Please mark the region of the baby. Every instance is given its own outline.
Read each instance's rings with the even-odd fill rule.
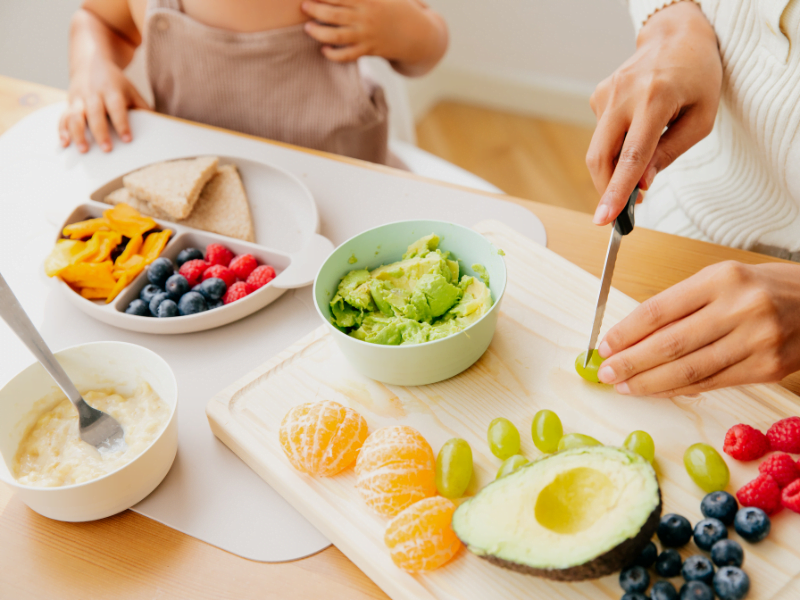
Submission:
[[[158,112],[302,146],[380,163],[387,163],[387,108],[381,87],[362,78],[355,61],[364,55],[386,58],[397,72],[407,76],[420,76],[433,68],[446,52],[448,36],[445,20],[419,0],[170,0],[86,0],[72,19],[70,38],[70,84],[68,106],[59,123],[60,142],[66,147],[73,141],[80,152],[88,152],[87,125],[95,141],[106,153],[112,149],[109,121],[124,143],[132,139],[127,113],[128,108],[150,108],[123,73],[137,47],[143,43],[147,70]]]

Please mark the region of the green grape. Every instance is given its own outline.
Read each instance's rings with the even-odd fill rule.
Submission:
[[[461,497],[464,493],[470,482],[473,470],[473,460],[471,448],[465,440],[458,438],[452,438],[443,445],[438,454],[436,461],[436,474],[435,481],[438,492],[444,497],[452,499]]]
[[[603,444],[594,438],[590,436],[578,433],[571,433],[563,436],[559,441],[557,449],[559,451],[567,449],[590,446],[602,446]]]
[[[519,454],[517,454],[510,457],[504,461],[497,472],[496,479],[498,479],[515,471],[529,462],[525,457]]]
[[[655,449],[654,442],[651,436],[646,431],[637,430],[628,435],[624,442],[623,447],[644,457],[648,462],[652,463],[655,456]]]
[[[729,470],[724,460],[714,448],[705,443],[697,443],[686,449],[684,456],[684,465],[692,480],[703,490],[708,493],[724,490],[729,482]]]
[[[597,350],[593,350],[589,361],[585,369],[583,366],[586,352],[581,353],[575,360],[575,369],[580,376],[586,380],[591,382],[600,383],[597,375],[599,367],[604,360],[599,354]]]
[[[557,414],[550,410],[545,409],[537,412],[533,418],[532,427],[532,438],[535,445],[539,450],[545,453],[550,453],[555,452],[558,448],[558,444],[563,434],[563,429],[561,421]]]
[[[488,441],[491,452],[497,457],[504,460],[520,452],[520,436],[516,427],[507,419],[501,417],[495,419],[490,423],[488,431]]]

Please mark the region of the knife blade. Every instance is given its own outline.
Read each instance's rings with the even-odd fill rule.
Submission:
[[[635,221],[634,216],[634,209],[639,193],[638,185],[630,195],[626,206],[614,222],[607,251],[597,300],[592,328],[585,356],[583,367],[587,367],[595,347],[604,316],[617,256],[623,235],[627,235],[633,230]]]

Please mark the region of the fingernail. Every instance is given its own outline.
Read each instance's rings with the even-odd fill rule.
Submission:
[[[112,148],[110,143],[104,143],[102,146],[102,148],[104,152],[108,152],[111,151]]]
[[[628,385],[627,382],[623,382],[616,385],[615,388],[618,393],[627,395],[630,394],[630,390]]]
[[[658,172],[655,166],[651,165],[647,170],[644,177],[645,183],[646,184],[645,189],[649,189],[652,184],[654,179]]]
[[[597,209],[593,219],[594,224],[599,224],[597,225],[605,224],[609,214],[609,208],[605,204],[601,204]]]
[[[602,366],[598,372],[598,378],[601,382],[606,383],[611,383],[616,379],[616,375],[612,367],[608,366]]]
[[[603,358],[607,358],[613,354],[613,352],[608,343],[604,341],[602,341],[598,348],[599,355]]]
[[[127,143],[130,142],[132,138],[130,134],[123,134],[121,138],[123,142]]]
[[[88,151],[88,146],[84,144],[80,144],[79,147],[80,152],[84,153]]]

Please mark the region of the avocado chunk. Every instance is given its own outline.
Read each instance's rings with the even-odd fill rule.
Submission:
[[[520,572],[555,580],[574,581],[601,577],[615,572],[633,562],[652,537],[659,523],[662,505],[659,485],[653,467],[641,456],[620,448],[593,446],[572,449],[546,456],[488,485],[475,496],[460,505],[453,516],[452,525],[456,534],[471,552],[497,565]]]

